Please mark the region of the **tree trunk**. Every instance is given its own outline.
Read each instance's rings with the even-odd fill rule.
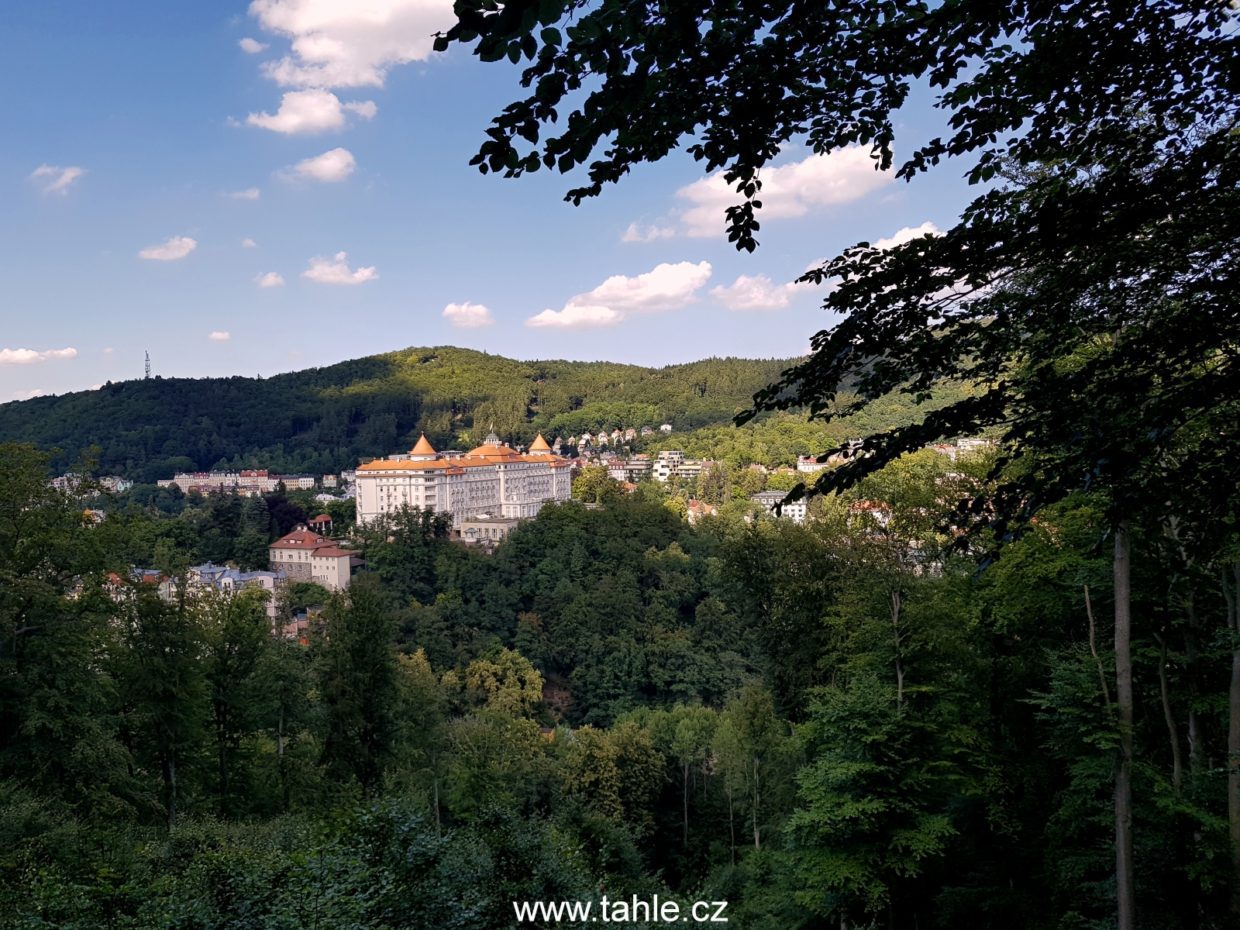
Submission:
[[[760,832],[758,819],[760,794],[759,789],[759,760],[757,756],[754,757],[754,783],[752,819],[753,823],[753,836],[755,849],[760,849]]]
[[[897,708],[902,707],[904,692],[904,672],[901,654],[901,637],[900,628],[902,601],[899,590],[891,592],[890,601],[891,617],[894,635],[895,657],[895,670],[897,689]]]
[[[438,837],[441,833],[441,820],[439,794],[439,779],[437,773],[433,777],[433,798],[436,833]]]
[[[1116,767],[1114,784],[1116,880],[1117,894],[1117,930],[1133,930],[1135,923],[1135,903],[1132,824],[1132,808],[1133,722],[1134,712],[1131,644],[1130,547],[1127,524],[1122,522],[1115,527],[1113,566],[1114,588],[1116,703],[1120,742],[1120,752]]]
[[[172,831],[175,827],[177,811],[177,783],[176,762],[174,754],[169,750],[164,753],[163,764],[163,770],[165,785],[167,824],[168,830]]]
[[[1169,685],[1167,671],[1167,647],[1165,639],[1160,635],[1158,641],[1160,645],[1159,669],[1160,698],[1170,744],[1172,763],[1172,784],[1177,792],[1182,788],[1183,770],[1182,755],[1179,742],[1178,725],[1175,719],[1169,695]]]
[[[736,861],[736,838],[734,816],[734,802],[732,785],[728,782],[727,789],[729,823],[731,864],[735,867]]]
[[[688,825],[689,821],[688,812],[689,807],[688,803],[689,795],[689,763],[686,759],[683,763],[682,776],[682,800],[683,814],[682,843],[683,847],[687,849],[688,843]]]
[[[218,784],[218,809],[221,816],[226,816],[226,801],[228,793],[228,755],[227,738],[225,732],[226,725],[222,721],[216,726],[217,749]]]
[[[1191,592],[1186,598],[1184,607],[1187,624],[1187,630],[1185,636],[1186,679],[1188,683],[1187,737],[1189,749],[1189,773],[1194,779],[1204,771],[1205,763],[1203,738],[1201,731],[1200,718],[1195,702],[1196,684],[1195,670],[1198,660],[1197,632],[1198,628],[1194,596]]]
[[[1240,562],[1232,561],[1229,578],[1228,567],[1223,567],[1222,585],[1226,601],[1228,626],[1232,645],[1232,663],[1229,690],[1228,745],[1228,811],[1232,874],[1231,911],[1240,916]]]
[[[285,752],[286,741],[284,731],[284,706],[282,701],[278,713],[277,749],[278,761],[278,771],[281,787],[282,809],[286,814],[289,809],[291,796]]]
[[[1187,735],[1190,781],[1195,784],[1204,767],[1204,749],[1196,698],[1196,671],[1198,659],[1197,633],[1198,625],[1195,607],[1195,594],[1191,572],[1194,566],[1194,557],[1189,553],[1180,533],[1181,520],[1173,514],[1166,519],[1165,533],[1175,544],[1181,563],[1188,572],[1188,589],[1182,597],[1181,603],[1186,623],[1184,638],[1185,649],[1184,664],[1184,675],[1187,709]],[[1201,831],[1199,827],[1193,831],[1198,843],[1201,838]]]

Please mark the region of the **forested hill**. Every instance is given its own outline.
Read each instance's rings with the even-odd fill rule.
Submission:
[[[279,470],[327,473],[354,465],[360,457],[386,454],[408,447],[421,430],[444,447],[467,443],[491,426],[511,441],[531,438],[536,430],[558,433],[669,422],[679,430],[725,422],[748,404],[754,392],[775,380],[791,360],[712,359],[655,369],[605,362],[519,361],[466,349],[443,347],[409,349],[267,378],[158,378],[110,383],[100,389],[0,405],[0,441],[27,441],[58,452],[54,465],[64,467],[78,460],[83,449],[96,446],[100,471],[150,481],[189,468],[261,466]]]

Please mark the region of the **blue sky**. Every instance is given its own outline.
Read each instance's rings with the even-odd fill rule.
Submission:
[[[0,7],[0,76],[8,90],[9,131],[0,152],[0,190],[6,221],[0,225],[0,402],[141,376],[144,350],[161,376],[267,375],[415,345],[456,344],[521,358],[573,358],[663,364],[715,355],[788,356],[804,352],[811,334],[826,324],[819,290],[788,286],[809,264],[860,240],[874,241],[951,225],[971,193],[954,164],[908,184],[875,174],[862,151],[819,158],[791,148],[766,172],[761,246],[753,255],[737,253],[723,237],[727,190],[685,155],[642,168],[599,198],[574,208],[561,198],[574,179],[547,172],[518,180],[482,175],[468,165],[491,115],[514,97],[516,68],[480,64],[463,50],[432,54],[428,34],[449,22],[450,0],[256,0],[252,3],[86,2],[42,0]],[[921,92],[900,116],[897,156],[942,130],[942,116]]]

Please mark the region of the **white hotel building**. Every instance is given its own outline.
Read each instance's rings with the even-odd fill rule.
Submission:
[[[482,445],[462,455],[443,456],[435,451],[424,435],[409,453],[373,460],[356,468],[356,506],[359,525],[406,506],[451,513],[454,527],[480,516],[526,518],[535,516],[546,502],[568,500],[571,495],[571,462],[553,455],[541,434],[524,455],[503,444],[492,432]]]

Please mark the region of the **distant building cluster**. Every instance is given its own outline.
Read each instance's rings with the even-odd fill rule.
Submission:
[[[645,426],[638,428],[615,428],[610,431],[602,430],[596,434],[586,431],[579,436],[573,435],[564,440],[565,445],[576,448],[581,452],[619,447],[641,438],[651,437],[658,433],[666,435],[673,432],[673,426],[667,422],[657,427]]]
[[[682,450],[665,450],[657,453],[654,459],[645,454],[638,454],[626,459],[615,457],[605,458],[609,476],[619,481],[635,483],[642,480],[651,478],[664,484],[671,478],[693,479],[699,476],[703,470],[716,463],[709,461],[686,458]]]
[[[175,474],[172,478],[157,481],[159,487],[176,487],[184,493],[214,494],[219,493],[236,493],[243,496],[256,496],[274,492],[281,484],[287,490],[313,490],[318,483],[314,475],[296,474],[283,475],[271,474],[265,469],[235,471],[183,472]],[[332,486],[335,486],[335,476],[324,476],[332,479]]]
[[[58,491],[75,494],[82,490],[84,484],[89,482],[106,492],[115,493],[124,493],[132,488],[134,482],[129,479],[118,476],[104,476],[96,478],[88,478],[80,474],[71,472],[51,479],[50,485]]]
[[[556,455],[541,433],[525,454],[512,449],[491,432],[481,445],[467,452],[436,452],[424,434],[410,452],[362,463],[356,470],[357,520],[360,526],[408,506],[452,515],[453,528],[459,532],[464,523],[482,518],[527,518],[535,516],[546,503],[570,499],[573,462]]]
[[[189,567],[180,578],[156,569],[133,568],[127,577],[131,585],[151,587],[163,600],[171,602],[177,600],[183,582],[186,596],[193,597],[213,594],[227,598],[246,590],[259,589],[266,593],[266,613],[275,630],[278,624],[279,597],[288,584],[296,582],[312,582],[332,591],[347,590],[353,576],[362,564],[359,552],[344,547],[341,541],[330,537],[331,518],[324,513],[270,544],[268,569],[247,571],[209,562]],[[121,599],[130,588],[121,576],[112,573],[107,581],[113,597]],[[304,618],[279,627],[277,632],[294,639],[305,632]]]
[[[991,440],[978,438],[962,438],[953,443],[943,443],[935,444],[931,447],[938,453],[947,456],[953,463],[961,456],[973,455],[993,447],[995,443]]]

